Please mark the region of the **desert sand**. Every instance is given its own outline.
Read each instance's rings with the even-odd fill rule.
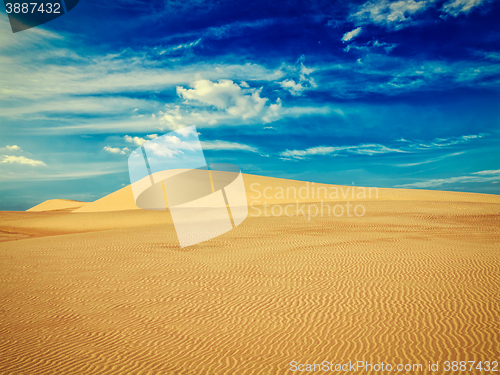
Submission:
[[[364,216],[324,214],[309,218],[290,209],[291,217],[283,212],[288,204],[320,205],[317,196],[279,198],[279,187],[298,190],[307,183],[244,174],[250,214],[240,226],[216,238],[181,250],[169,212],[137,210],[129,186],[92,203],[60,200],[47,201],[25,212],[0,212],[0,354],[0,374],[288,374],[292,364],[346,363],[360,361],[376,364],[423,364],[422,371],[403,371],[398,373],[444,373],[445,361],[493,361],[500,361],[500,196],[454,192],[393,189],[379,189],[370,199],[351,194],[354,187],[339,187],[340,198],[321,199],[332,206],[363,205]],[[428,372],[428,361],[439,364],[438,372]],[[264,203],[274,214],[265,215]],[[356,373],[382,373],[361,369]],[[329,189],[336,186],[314,184]],[[478,370],[463,373],[482,373]]]

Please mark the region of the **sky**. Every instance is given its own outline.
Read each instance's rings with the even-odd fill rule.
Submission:
[[[12,34],[5,7],[1,7],[0,22],[0,210],[25,210],[48,199],[96,200],[129,184],[127,158],[134,149],[157,136],[195,124],[208,163],[234,163],[245,173],[342,185],[427,189],[500,194],[500,1],[481,0],[264,1],[192,0],[182,1],[118,0],[110,1],[82,0],[67,14],[38,27]]]

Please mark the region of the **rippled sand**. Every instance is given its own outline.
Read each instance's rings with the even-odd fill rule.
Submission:
[[[303,216],[249,217],[238,228],[209,241],[180,250],[169,213],[132,210],[96,212],[96,204],[65,203],[61,209],[54,203],[47,206],[52,212],[0,212],[0,373],[27,374],[77,374],[100,373],[137,374],[290,374],[290,362],[306,363],[364,361],[375,363],[422,363],[426,374],[427,361],[499,361],[500,355],[500,196],[426,191],[383,189],[378,198],[362,201],[367,213],[362,217],[317,217],[310,220]],[[269,186],[304,186],[298,182],[245,176],[248,193],[251,182]],[[126,188],[119,193],[123,200],[106,201],[107,208],[130,208]],[[267,203],[287,204],[276,198]]]

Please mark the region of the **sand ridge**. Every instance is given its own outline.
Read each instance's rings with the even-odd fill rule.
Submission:
[[[74,200],[60,199],[51,199],[53,200],[48,200],[41,203],[27,210],[28,211],[36,212],[57,211],[72,211],[81,207],[85,206],[89,202],[83,202]]]

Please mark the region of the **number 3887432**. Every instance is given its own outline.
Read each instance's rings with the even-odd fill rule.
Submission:
[[[6,9],[7,13],[16,13],[14,14],[23,13],[61,13],[60,11],[61,3],[6,3]]]

